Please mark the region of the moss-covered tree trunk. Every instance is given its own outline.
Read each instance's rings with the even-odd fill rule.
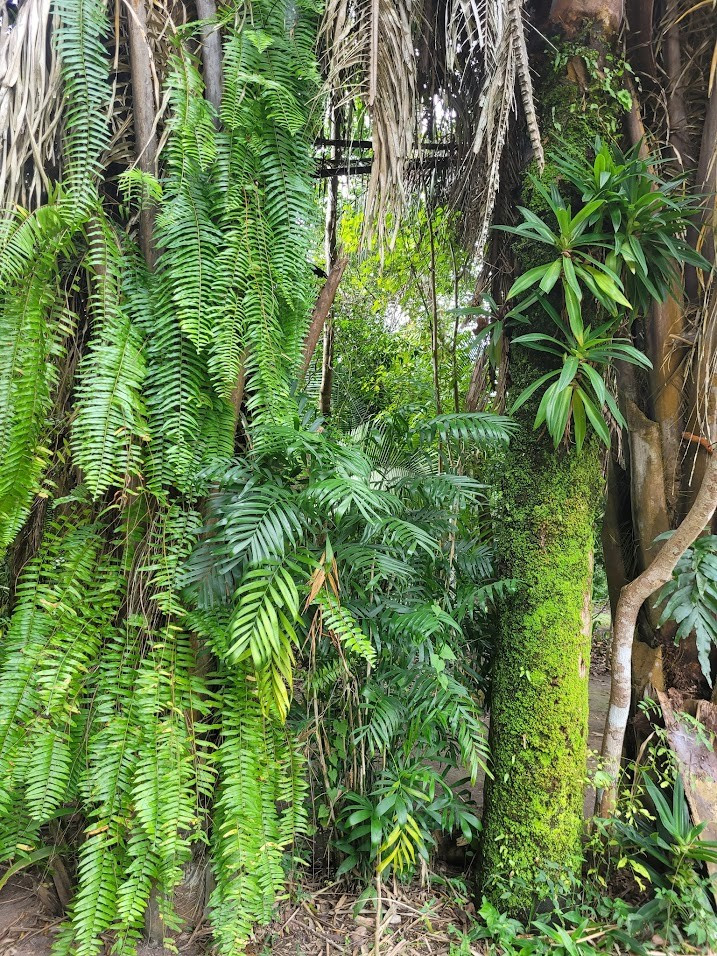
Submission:
[[[493,678],[490,732],[494,779],[487,792],[482,867],[484,893],[518,911],[529,905],[537,891],[535,876],[542,871],[557,876],[575,871],[579,865],[587,750],[591,599],[595,518],[602,491],[601,463],[596,445],[584,448],[582,453],[557,451],[527,423],[511,447],[503,485],[504,527],[499,544],[505,573],[522,582],[502,613]]]
[[[541,894],[541,872],[552,881],[574,874],[580,865],[587,749],[592,572],[596,517],[604,487],[598,443],[588,441],[579,456],[573,448],[555,450],[547,433],[532,430],[535,407],[521,411],[523,427],[511,445],[503,480],[503,531],[498,542],[503,573],[521,583],[503,611],[497,642],[491,697],[491,747],[494,778],[486,790],[480,890],[504,908],[520,914]],[[579,56],[567,57],[567,68],[555,73],[547,56],[537,89],[547,164],[544,177],[551,180],[550,153],[567,149],[583,155],[591,149],[596,135],[615,130],[616,106]],[[619,21],[621,10],[605,4],[604,16],[584,22],[577,1],[553,5],[553,26],[564,36],[555,40],[569,55],[577,32],[581,43],[602,48]],[[545,354],[515,348],[511,358],[512,398],[546,370]],[[523,242],[513,245],[517,275],[545,260],[545,249]],[[540,196],[525,182],[521,202],[540,215],[549,215]]]

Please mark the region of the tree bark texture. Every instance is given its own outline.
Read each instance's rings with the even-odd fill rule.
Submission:
[[[304,352],[300,375],[301,379],[306,375],[323,330],[325,322],[332,305],[341,279],[348,264],[348,257],[340,257],[334,264],[317,298],[316,304],[312,314],[308,333],[304,342]]]
[[[607,816],[615,806],[618,776],[631,700],[631,673],[633,640],[639,612],[644,602],[669,580],[679,559],[702,532],[717,508],[717,456],[712,455],[694,504],[678,529],[664,543],[645,571],[622,589],[613,624],[612,667],[612,687],[603,743],[602,753],[604,770],[611,776],[613,783],[598,797],[601,816]]]
[[[218,113],[220,109],[223,90],[222,55],[222,48],[220,26],[210,23],[217,17],[217,9],[215,0],[196,0],[197,15],[199,19],[209,21],[202,28],[202,64],[206,98],[214,107]]]
[[[677,526],[691,508],[700,487],[715,439],[714,360],[716,342],[714,313],[711,319],[704,288],[715,282],[689,266],[684,269],[684,285],[678,280],[667,301],[654,304],[644,322],[644,340],[638,335],[635,340],[651,360],[653,368],[647,375],[618,376],[619,400],[630,426],[623,438],[624,462],[616,453],[611,464],[617,480],[610,483],[607,516],[618,510],[632,518],[617,527],[622,555],[635,557],[634,567],[627,566],[628,580],[646,569],[655,553],[654,535]],[[662,173],[686,172],[688,187],[703,195],[701,214],[688,231],[688,240],[713,261],[714,190],[717,183],[717,165],[712,161],[717,143],[717,89],[700,104],[695,95],[698,65],[690,59],[689,34],[693,20],[680,17],[681,7],[672,0],[659,3],[628,0],[628,57],[640,83],[627,82],[633,101],[625,126],[629,146],[647,142],[654,153],[664,143],[662,155],[670,164]],[[656,675],[670,685],[701,694],[706,688],[697,660],[695,639],[674,643],[675,626],[670,622],[658,629],[659,614],[649,601],[639,614],[638,642],[632,656],[633,704],[656,686]],[[619,593],[624,583],[621,567],[614,565],[606,549],[606,567],[611,594]]]
[[[147,11],[145,0],[131,0],[128,10],[128,28],[129,32],[136,162],[139,169],[151,175],[157,176],[157,158],[158,146],[155,125],[157,107],[155,93],[155,78],[152,67],[152,54],[147,35]],[[143,256],[149,268],[153,267],[156,257],[153,238],[155,215],[154,207],[145,201],[140,213],[140,244]]]
[[[574,872],[580,866],[588,724],[588,681],[591,632],[590,608],[595,518],[603,481],[598,447],[584,447],[582,454],[559,452],[528,426],[511,443],[503,486],[504,523],[499,542],[503,573],[522,582],[503,610],[496,649],[491,699],[490,740],[494,779],[488,784],[484,817],[482,891],[503,908],[507,901],[500,898],[507,885],[510,892],[508,908],[517,913],[528,907],[536,891],[534,876],[540,871]]]

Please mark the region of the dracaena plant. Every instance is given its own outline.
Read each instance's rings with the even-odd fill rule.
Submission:
[[[625,155],[597,141],[593,163],[565,155],[555,160],[558,175],[579,197],[580,206],[575,214],[555,181],[548,186],[531,176],[531,183],[549,211],[551,221],[524,207],[518,207],[523,219],[518,225],[497,227],[535,245],[548,247],[555,255],[517,277],[508,293],[507,300],[524,297],[509,315],[515,321],[527,323],[526,310],[538,304],[556,329],[554,335],[538,330],[513,337],[513,343],[554,355],[560,362],[521,392],[513,406],[515,412],[543,387],[534,427],[545,425],[556,446],[572,437],[580,450],[590,425],[606,445],[610,442],[609,416],[624,427],[623,417],[603,381],[603,372],[615,359],[648,368],[652,363],[619,332],[648,307],[651,300],[663,301],[679,278],[679,269],[684,263],[703,269],[709,265],[681,239],[695,208],[693,201],[678,192],[682,179],[666,181],[659,178],[650,159],[642,159],[637,148]],[[586,320],[588,314],[606,319],[595,327]]]
[[[536,332],[524,333],[513,338],[512,342],[556,356],[562,362],[559,366],[543,374],[522,391],[513,405],[514,412],[527,402],[533,394],[544,387],[534,424],[536,428],[544,424],[556,446],[571,433],[579,452],[582,448],[590,425],[606,445],[610,445],[610,429],[605,416],[606,410],[618,425],[626,428],[626,423],[615,400],[604,381],[603,372],[615,359],[646,368],[650,368],[651,362],[625,338],[615,336],[613,322],[607,322],[593,329],[590,325],[583,326],[582,321],[566,324],[553,306],[542,297],[535,296],[552,319],[563,338]]]
[[[652,300],[664,300],[674,283],[679,281],[679,264],[686,263],[701,269],[709,268],[709,263],[682,238],[689,219],[697,210],[696,198],[684,193],[684,175],[664,181],[656,172],[666,162],[658,157],[640,155],[641,143],[624,153],[616,146],[608,146],[598,138],[594,145],[595,157],[592,164],[575,160],[566,150],[555,160],[559,174],[578,191],[584,203],[600,202],[592,227],[594,231],[607,234],[610,248],[605,261],[608,267],[619,274],[624,284],[624,292],[636,311],[644,313]]]

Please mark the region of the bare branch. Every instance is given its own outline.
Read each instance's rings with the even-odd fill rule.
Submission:
[[[702,532],[717,508],[717,455],[711,455],[701,486],[693,505],[680,526],[664,544],[645,571],[621,590],[613,623],[612,678],[611,692],[602,750],[603,768],[611,776],[611,783],[599,796],[599,813],[606,817],[616,805],[617,781],[631,701],[631,675],[633,639],[639,612],[644,602],[669,580],[680,558]]]
[[[300,371],[300,378],[303,379],[309,367],[315,350],[324,327],[325,322],[332,305],[341,279],[348,264],[348,257],[341,257],[336,260],[331,269],[325,283],[320,292],[312,315],[309,329],[304,345],[304,352],[302,364]]]

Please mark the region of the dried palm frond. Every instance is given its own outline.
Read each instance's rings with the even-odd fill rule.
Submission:
[[[60,113],[58,107],[61,95],[59,70],[53,46],[49,39],[52,21],[51,0],[26,0],[20,5],[12,5],[6,0],[0,0],[0,209],[6,209],[17,204],[27,207],[40,205],[48,180],[46,171],[56,165],[56,136]]]
[[[374,159],[367,194],[367,221],[378,221],[379,238],[383,238],[387,213],[401,206],[404,196],[404,169],[415,148],[417,69],[413,36],[415,13],[413,0],[328,0],[321,30],[328,83],[339,106],[359,96],[369,108]]]
[[[493,5],[496,16],[486,21],[491,30],[487,35],[488,52],[486,56],[485,79],[481,94],[477,125],[470,155],[465,158],[463,170],[457,180],[459,207],[465,210],[475,210],[477,224],[477,248],[482,249],[486,241],[500,184],[500,167],[511,115],[515,105],[515,88],[518,84],[532,150],[541,172],[544,164],[543,152],[536,114],[521,12],[521,0],[505,0]]]
[[[394,231],[410,190],[425,188],[427,169],[440,184],[441,201],[449,201],[464,214],[464,228],[471,241],[484,241],[498,187],[501,155],[518,87],[533,151],[542,165],[542,150],[534,105],[522,19],[522,0],[327,0],[321,35],[325,75],[335,97],[338,90],[345,101],[360,98],[368,110],[373,146],[372,170],[366,198],[366,222],[376,223],[380,239],[385,233],[387,216],[392,214]],[[442,145],[447,148],[441,156],[423,147]]]

